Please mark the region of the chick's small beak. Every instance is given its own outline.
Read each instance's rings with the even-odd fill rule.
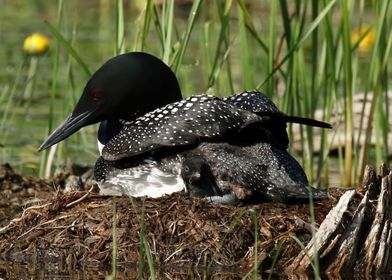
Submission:
[[[189,177],[189,183],[192,184],[200,180],[201,178],[201,176],[199,172],[196,172],[192,174]]]

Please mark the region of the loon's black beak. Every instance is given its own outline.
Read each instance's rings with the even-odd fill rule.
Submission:
[[[51,146],[63,140],[81,128],[90,124],[94,122],[91,121],[94,111],[85,111],[74,116],[73,114],[69,115],[61,125],[57,127],[41,145],[39,149],[39,152],[50,147]]]

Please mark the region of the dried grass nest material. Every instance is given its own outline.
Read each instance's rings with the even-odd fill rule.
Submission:
[[[294,234],[306,244],[311,239],[309,205],[288,205],[273,203],[264,203],[256,205],[236,206],[213,205],[202,199],[184,197],[179,193],[157,199],[131,199],[127,197],[110,197],[84,191],[64,193],[59,190],[50,194],[50,198],[42,199],[41,204],[32,206],[22,211],[0,230],[0,255],[3,260],[24,263],[36,263],[42,261],[70,265],[74,267],[102,267],[110,265],[112,250],[112,226],[115,206],[117,226],[117,261],[119,265],[139,262],[145,255],[140,242],[145,238],[148,242],[154,263],[163,266],[205,266],[212,265],[251,267],[254,261],[255,243],[255,232],[257,232],[257,256],[264,270],[269,268],[279,242]],[[278,267],[284,267],[293,257],[297,256],[301,249],[292,239],[287,239],[280,253]],[[332,198],[315,204],[316,223],[320,224],[337,200]],[[43,192],[48,193],[48,189],[44,188]]]

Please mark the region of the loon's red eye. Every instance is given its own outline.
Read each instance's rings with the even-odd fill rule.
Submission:
[[[91,92],[91,95],[94,100],[100,100],[102,98],[103,94],[102,92],[98,90],[95,90]]]

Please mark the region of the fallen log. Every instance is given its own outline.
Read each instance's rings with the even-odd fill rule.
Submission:
[[[329,213],[318,229],[317,233],[308,244],[305,250],[301,251],[293,260],[286,270],[287,273],[297,272],[309,273],[318,261],[320,271],[333,275],[361,273],[369,276],[390,273],[392,266],[392,254],[391,250],[392,240],[392,174],[383,163],[377,176],[374,168],[367,166],[365,172],[363,186],[365,193],[360,201],[354,199],[355,190],[350,190],[343,194],[337,204]]]

